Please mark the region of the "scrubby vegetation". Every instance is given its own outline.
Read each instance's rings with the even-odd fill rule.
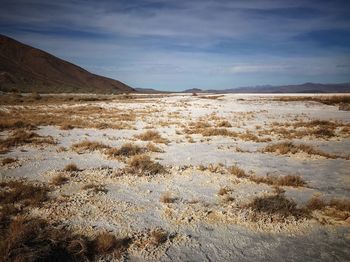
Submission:
[[[55,142],[53,138],[48,136],[41,136],[33,132],[28,131],[21,129],[19,129],[14,131],[5,139],[1,139],[0,142],[0,153],[4,153],[8,151],[13,147],[15,147],[27,144],[39,145],[48,144],[55,144]]]
[[[166,144],[170,141],[162,137],[159,133],[159,132],[153,130],[149,130],[139,135],[137,135],[134,137],[141,139],[143,141],[152,141],[156,143],[162,143]]]
[[[150,157],[146,155],[135,155],[128,161],[128,165],[125,169],[127,173],[131,173],[139,175],[154,175],[164,173],[166,172],[166,169],[160,164],[156,162],[152,161]]]
[[[275,152],[282,155],[287,154],[294,154],[302,152],[311,155],[316,155],[328,158],[340,158],[349,159],[350,157],[348,156],[341,156],[328,153],[318,149],[316,149],[310,145],[302,144],[295,144],[291,142],[282,142],[274,144],[268,145],[261,150],[264,152],[270,152],[268,153]]]

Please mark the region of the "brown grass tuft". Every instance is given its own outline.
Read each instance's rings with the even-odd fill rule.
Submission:
[[[59,186],[65,184],[68,180],[69,179],[62,174],[57,174],[59,175],[54,176],[51,181],[51,184],[57,186]]]
[[[5,165],[13,163],[17,161],[17,159],[8,157],[1,160],[1,165]]]
[[[233,175],[234,175],[239,178],[246,177],[248,176],[243,169],[242,169],[237,166],[232,166],[228,168],[229,173]]]
[[[316,149],[310,145],[302,144],[295,144],[291,142],[282,142],[274,144],[268,145],[262,149],[262,152],[275,152],[282,155],[287,154],[296,154],[302,152],[303,152],[310,155],[317,155],[328,158],[333,158],[331,159],[338,158],[349,159],[349,156],[342,156],[330,154],[320,150]]]
[[[128,166],[126,170],[129,173],[135,173],[139,175],[154,175],[164,173],[166,172],[165,168],[160,164],[156,162],[152,161],[150,157],[146,155],[134,155],[128,162]]]
[[[104,185],[88,184],[87,184],[82,187],[83,190],[88,190],[94,192],[96,194],[101,193],[99,192],[103,193],[107,193],[108,191],[105,187]]]
[[[286,198],[283,194],[275,194],[277,195],[257,197],[252,200],[246,207],[250,208],[257,213],[274,217],[271,219],[278,221],[282,221],[287,218],[291,216],[297,219],[303,218],[307,216],[307,212],[303,209],[299,209],[294,201]]]
[[[52,137],[46,136],[41,136],[33,132],[29,132],[25,130],[20,129],[12,132],[10,136],[8,138],[1,140],[0,138],[0,151],[5,152],[9,150],[13,147],[22,146],[20,145],[29,144],[41,145],[44,144],[55,144],[55,142]]]
[[[169,140],[166,139],[161,136],[158,131],[150,130],[147,131],[139,135],[137,135],[134,137],[141,139],[143,141],[152,141],[156,143],[162,143],[166,144],[169,143]]]
[[[162,194],[160,198],[160,202],[165,203],[174,203],[176,200],[176,198],[172,196],[173,195],[169,192],[165,192],[167,193]]]
[[[90,141],[86,140],[81,142],[73,144],[71,147],[72,149],[73,150],[80,153],[85,152],[90,152],[98,150],[101,150],[109,148],[110,147],[102,143],[94,141]]]
[[[150,232],[150,234],[151,240],[150,238],[150,243],[155,246],[158,246],[166,242],[168,238],[168,233],[162,229],[156,229]]]
[[[275,176],[271,175],[265,176],[261,176],[251,175],[246,178],[256,183],[262,183],[275,186],[287,186],[298,187],[302,187],[306,185],[306,182],[298,175]]]
[[[64,167],[64,171],[72,172],[75,171],[79,171],[79,170],[76,164],[72,163],[69,164],[68,164]]]
[[[131,143],[125,143],[119,148],[112,148],[106,151],[106,154],[111,157],[128,157],[137,155],[145,152],[146,150],[145,148],[135,145]]]

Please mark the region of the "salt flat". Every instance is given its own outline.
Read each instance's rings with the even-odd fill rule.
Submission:
[[[329,261],[345,261],[349,258],[350,224],[350,112],[339,110],[339,103],[324,103],[305,98],[314,96],[308,95],[250,95],[169,94],[163,95],[131,95],[127,97],[111,96],[100,101],[72,101],[65,103],[50,101],[24,101],[24,105],[4,103],[0,108],[3,121],[1,134],[2,148],[1,159],[14,159],[10,164],[4,160],[0,170],[3,181],[17,180],[45,185],[50,188],[49,200],[35,207],[25,209],[25,216],[42,218],[55,226],[59,225],[91,238],[102,232],[108,232],[118,238],[132,239],[122,252],[102,255],[100,260],[153,261]],[[23,129],[38,134],[25,140],[14,140],[14,132]],[[161,231],[167,237],[161,241],[152,240],[155,231]],[[55,177],[63,177],[62,183],[53,183]],[[321,95],[325,100],[334,98],[329,95]],[[77,168],[67,169],[68,164],[74,164]],[[17,128],[15,121],[23,121]],[[50,138],[53,142],[41,140]]]

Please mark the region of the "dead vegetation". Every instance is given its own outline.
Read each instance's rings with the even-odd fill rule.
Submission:
[[[284,155],[286,154],[290,154],[305,153],[309,155],[315,155],[333,159],[338,158],[346,159],[350,159],[350,156],[343,156],[331,154],[318,149],[316,149],[310,145],[302,144],[295,144],[291,142],[282,142],[274,144],[268,145],[262,149],[262,152],[275,153]]]
[[[64,167],[64,169],[62,170],[69,172],[79,171],[79,169],[76,164],[72,163],[68,164]]]
[[[28,144],[35,145],[51,144],[55,144],[55,142],[53,138],[49,136],[41,136],[33,132],[28,131],[21,129],[12,132],[7,138],[3,139],[0,140],[0,153],[4,153],[8,152],[11,148]]]
[[[346,220],[350,217],[350,200],[348,199],[341,199],[339,198],[331,199],[327,201],[317,196],[313,196],[307,203],[306,206],[310,211],[314,211],[316,210],[321,211],[325,215],[336,219],[345,221]]]
[[[160,202],[165,203],[173,203],[175,202],[177,198],[173,196],[170,192],[166,192],[162,194],[160,198]]]
[[[265,129],[257,131],[259,135],[273,135],[277,136],[282,139],[302,139],[308,137],[328,139],[341,136],[348,137],[349,133],[348,131],[350,124],[346,124],[341,122],[337,122],[322,120],[313,120],[309,121],[303,121],[281,122],[275,122],[271,123],[269,127]]]
[[[144,153],[148,150],[147,149],[143,147],[138,146],[131,143],[125,143],[119,148],[110,148],[110,149],[106,151],[106,154],[111,157],[129,157]]]
[[[307,184],[301,176],[297,175],[288,175],[282,176],[272,175],[260,176],[248,173],[247,174],[244,170],[237,166],[231,166],[227,168],[227,171],[231,174],[239,178],[244,178],[258,184],[262,183],[276,187],[281,186],[302,187],[306,186]]]
[[[268,195],[259,197],[255,197],[251,202],[245,205],[246,208],[249,208],[255,212],[250,218],[251,220],[256,221],[262,219],[267,219],[271,222],[282,222],[286,221],[289,217],[293,217],[293,219],[297,220],[305,218],[309,216],[307,209],[298,208],[296,203],[292,200],[285,197],[284,194],[275,194],[273,195]]]
[[[58,174],[51,179],[51,184],[55,186],[60,186],[64,184],[68,181],[68,178],[62,174]]]
[[[2,159],[1,160],[1,164],[2,166],[17,162],[17,159],[9,157],[7,157]]]
[[[73,144],[71,147],[71,149],[79,153],[90,152],[106,149],[110,148],[110,147],[102,143],[94,141],[90,141],[86,140],[81,142]]]
[[[12,129],[24,128],[33,129],[39,126],[49,126],[51,125],[60,127],[63,130],[69,130],[75,128],[87,128],[104,129],[108,128],[115,129],[134,129],[134,123],[136,119],[136,113],[142,116],[142,112],[130,112],[126,113],[120,110],[104,108],[94,105],[87,104],[85,105],[68,105],[56,107],[51,107],[46,105],[19,107],[10,107],[5,110],[0,111],[0,131]]]
[[[154,175],[159,174],[166,173],[166,169],[160,164],[157,162],[152,161],[150,157],[146,155],[142,154],[143,155],[136,155],[131,158],[127,163],[129,165],[124,170],[128,173],[139,175],[141,176],[144,175],[148,176],[149,175]]]
[[[107,193],[108,191],[105,187],[104,185],[100,185],[89,183],[91,184],[87,184],[82,187],[83,190],[85,190],[93,192],[96,194],[101,193]]]
[[[161,136],[158,131],[151,130],[147,130],[147,131],[141,134],[134,136],[137,138],[142,140],[143,141],[153,141],[155,143],[161,143],[168,144],[169,142],[170,141],[166,139]]]

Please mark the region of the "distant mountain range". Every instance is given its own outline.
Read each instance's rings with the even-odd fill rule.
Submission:
[[[194,89],[188,89],[182,92],[189,93],[350,93],[350,83],[334,84],[305,83],[304,84],[296,85],[270,86],[272,85],[259,86],[251,87],[243,87],[235,88],[220,90],[204,90],[196,88]]]
[[[136,92],[133,88],[119,81],[93,74],[82,68],[36,48],[26,45],[4,35],[0,35],[0,91],[11,91],[15,89],[22,92],[59,93],[69,92],[80,93],[109,93]]]

